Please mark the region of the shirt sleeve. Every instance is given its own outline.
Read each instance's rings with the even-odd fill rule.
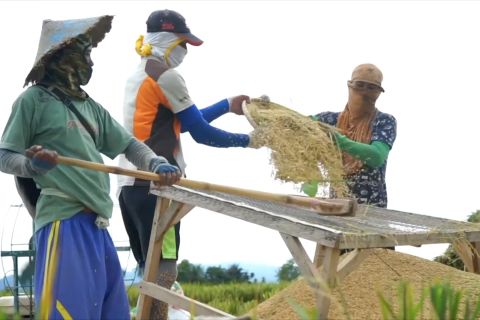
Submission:
[[[391,149],[393,145],[396,138],[397,124],[396,119],[392,115],[384,113],[379,113],[379,116],[375,120],[373,126],[371,142],[377,141],[382,142],[388,145]]]
[[[332,112],[328,111],[326,112],[322,112],[317,114],[311,117],[318,121],[334,126],[336,126],[339,114],[338,112]]]
[[[24,154],[25,150],[31,145],[32,138],[31,133],[35,131],[35,103],[30,94],[22,93],[13,104],[12,110],[2,136],[0,144],[0,148],[5,149],[19,153]]]
[[[158,80],[158,83],[169,102],[173,113],[178,113],[193,105],[194,104],[190,97],[184,80],[180,74],[174,69],[169,69],[162,74]]]
[[[204,119],[209,123],[223,115],[229,112],[229,107],[230,107],[228,99],[224,99],[208,107],[204,108],[200,110]]]
[[[113,159],[120,154],[123,153],[128,146],[134,138],[132,134],[130,133],[113,118],[106,109],[99,105],[99,110],[101,122],[99,126],[99,141],[97,147],[100,152]]]
[[[201,113],[195,105],[194,105],[177,114],[182,127],[182,132],[188,131],[196,142],[199,143],[215,147],[246,147],[249,142],[249,136],[245,134],[235,133],[231,133],[212,126],[204,119]]]

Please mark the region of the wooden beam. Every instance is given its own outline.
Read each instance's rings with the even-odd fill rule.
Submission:
[[[159,222],[162,214],[165,213],[170,203],[169,199],[158,197],[153,220],[148,252],[145,264],[144,281],[149,282],[155,282],[157,275],[160,262],[161,253],[163,241],[163,236],[156,240],[156,235],[165,233],[161,229]],[[151,297],[140,293],[136,319],[150,319],[150,314],[152,301]]]
[[[219,316],[224,317],[221,319],[234,319],[235,317],[223,311],[219,310],[197,301],[182,295],[176,293],[170,290],[153,283],[143,281],[139,283],[138,287],[140,292],[144,295],[152,297],[158,300],[166,302],[170,305],[174,305],[184,310],[189,311],[192,315],[197,316],[213,316],[217,317]]]
[[[326,246],[322,245],[321,243],[317,243],[316,246],[314,257],[314,265],[317,269],[321,267],[324,258]]]
[[[318,319],[320,320],[324,320],[328,319],[328,314],[331,300],[330,296],[331,292],[330,289],[336,285],[336,276],[338,263],[340,254],[340,250],[335,248],[326,248],[324,257],[322,265],[320,269],[320,274],[322,281],[320,284],[322,288],[316,292],[317,297]]]
[[[480,242],[469,242],[464,239],[457,239],[451,244],[454,250],[461,259],[463,261],[466,271],[479,274],[480,272],[480,258],[479,254],[480,246]]]
[[[459,239],[454,239],[452,243],[452,247],[459,257],[460,257],[464,264],[466,271],[471,272],[475,272],[476,267],[474,264],[475,255],[474,251],[470,242],[469,242],[464,238],[457,238]]]
[[[471,242],[471,248],[473,252],[473,257],[472,259],[473,271],[471,271],[477,274],[480,274],[480,242]]]
[[[316,291],[319,287],[320,275],[317,270],[312,263],[299,239],[296,237],[280,232],[282,238],[287,246],[305,279],[311,287]]]
[[[337,268],[337,274],[336,276],[338,281],[342,280],[351,272],[358,267],[359,264],[363,261],[369,256],[373,249],[364,249],[362,250],[356,249],[347,253],[340,261]]]
[[[184,205],[183,203],[172,200],[170,204],[166,210],[161,215],[158,221],[155,237],[156,242],[167,232],[169,228],[173,226],[175,221],[181,210]]]
[[[186,204],[183,203],[183,205],[178,211],[172,223],[173,223],[174,226],[177,223],[195,207],[194,205],[190,205]]]

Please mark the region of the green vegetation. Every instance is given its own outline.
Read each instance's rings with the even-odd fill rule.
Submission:
[[[0,320],[19,320],[23,318],[18,314],[14,315],[13,316],[6,313],[0,308]]]
[[[213,307],[234,315],[241,315],[246,313],[255,307],[260,303],[268,299],[276,293],[288,285],[288,283],[274,284],[276,283],[258,283],[254,284],[244,283],[233,283],[220,285],[190,284],[182,284],[186,296],[209,305]]]
[[[398,293],[398,299],[399,309],[398,313],[395,313],[393,304],[384,297],[382,293],[378,292],[377,294],[379,298],[380,302],[382,315],[384,319],[415,319],[421,314],[423,306],[426,290],[423,290],[419,298],[418,302],[415,302],[413,289],[407,282],[401,281],[397,289]]]
[[[298,267],[295,263],[293,259],[289,259],[286,263],[281,266],[277,272],[276,276],[279,281],[292,281],[296,279],[300,276],[300,271]]]
[[[4,291],[0,291],[0,297],[4,296],[8,296],[12,295],[12,291],[10,290],[2,290]]]
[[[211,284],[230,283],[245,283],[256,282],[254,273],[250,273],[244,270],[237,264],[233,264],[226,268],[219,266],[210,266],[205,269],[200,265],[191,264],[188,260],[182,260],[178,265],[178,275],[177,280],[181,283],[207,283]],[[301,274],[293,259],[290,259],[277,270],[276,276],[278,281],[291,281],[296,279]]]
[[[233,264],[227,268],[224,268],[220,266],[211,266],[206,268],[206,270],[200,265],[191,264],[188,260],[182,260],[178,265],[178,275],[177,280],[181,283],[208,283],[213,284],[237,282],[239,283],[246,282],[251,282],[255,275],[252,273],[245,272],[238,264]]]
[[[251,310],[260,303],[268,299],[276,293],[287,286],[289,283],[284,282],[282,283],[240,283],[218,284],[182,283],[182,287],[186,296],[215,308],[222,310],[230,314],[239,316],[244,314]],[[136,304],[138,296],[138,289],[132,285],[127,291],[130,304],[133,308]],[[188,310],[194,315],[196,310]]]
[[[480,297],[476,297],[476,301],[472,301],[470,296],[466,294],[463,290],[456,290],[451,287],[449,283],[437,283],[423,289],[417,302],[415,302],[412,288],[410,284],[406,282],[401,282],[398,289],[397,303],[399,307],[398,311],[394,311],[394,303],[388,300],[380,293],[378,294],[381,304],[383,320],[411,320],[423,318],[425,302],[427,295],[433,309],[433,314],[428,317],[429,319],[446,320],[463,319],[468,320],[479,319],[480,315]],[[463,314],[460,317],[460,306],[462,302],[464,302]]]

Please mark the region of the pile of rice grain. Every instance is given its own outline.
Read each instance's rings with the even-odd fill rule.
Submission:
[[[343,177],[344,173],[341,152],[333,141],[333,127],[328,126],[278,104],[260,99],[252,99],[251,103],[246,105],[245,113],[251,124],[258,130],[261,142],[272,150],[271,157],[271,162],[275,169],[275,178],[285,182],[300,183],[314,181],[318,181],[321,186],[330,186],[339,198],[347,195],[347,189]]]
[[[470,303],[474,304],[478,301],[480,294],[480,275],[459,270],[437,262],[390,250],[382,249],[374,249],[373,253],[346,277],[331,294],[331,302],[328,319],[353,319],[357,320],[366,319],[382,319],[381,307],[377,293],[381,292],[386,299],[394,304],[395,315],[399,313],[399,304],[398,289],[401,281],[406,281],[412,286],[414,293],[414,300],[417,304],[422,289],[438,282],[450,284],[454,290],[462,290],[464,295],[461,300],[459,317],[464,314],[466,297],[470,297]],[[314,292],[303,279],[296,281],[269,299],[258,305],[251,313],[258,320],[288,320],[302,319],[292,306],[299,305],[308,310],[314,309],[316,305]],[[416,319],[435,319],[433,308],[427,296],[424,302],[423,313]]]

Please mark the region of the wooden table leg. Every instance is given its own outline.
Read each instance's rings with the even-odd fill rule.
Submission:
[[[320,244],[321,243],[317,243],[314,256],[314,264],[317,269],[320,268],[321,264],[322,264],[325,253],[326,246],[325,248],[325,246]]]
[[[319,290],[319,283],[321,280],[320,275],[315,267],[311,261],[302,244],[298,238],[284,233],[279,232],[292,255],[301,273],[313,290]]]
[[[325,247],[323,261],[320,270],[321,281],[320,286],[320,290],[316,291],[317,299],[318,319],[328,319],[328,315],[330,304],[330,289],[334,287],[336,283],[336,279],[337,269],[338,264],[340,255],[340,250],[335,248]]]
[[[330,305],[330,295],[331,289],[336,285],[337,277],[337,269],[339,265],[340,250],[339,249],[318,245],[315,254],[316,262],[321,265],[319,270],[314,262],[313,264],[298,238],[284,233],[280,233],[283,239],[291,253],[305,279],[316,295],[318,313],[320,319],[327,319]],[[350,261],[357,260],[352,258],[347,261],[340,269],[346,271],[346,265],[350,265]]]
[[[168,228],[166,226],[160,227],[160,218],[167,209],[170,204],[170,200],[168,199],[159,197],[157,200],[150,239],[146,262],[145,261],[144,281],[149,282],[155,282],[160,261],[163,239],[163,235]],[[150,296],[140,293],[136,319],[149,319],[150,315],[152,300]],[[157,234],[162,234],[162,236],[157,239]]]
[[[472,272],[477,273],[475,274],[480,274],[480,242],[471,242],[472,258],[472,262],[473,268]]]
[[[480,246],[480,242],[470,242],[464,238],[455,239],[452,243],[452,246],[454,250],[461,259],[463,261],[466,271],[476,273],[480,273],[480,259],[479,254]]]

